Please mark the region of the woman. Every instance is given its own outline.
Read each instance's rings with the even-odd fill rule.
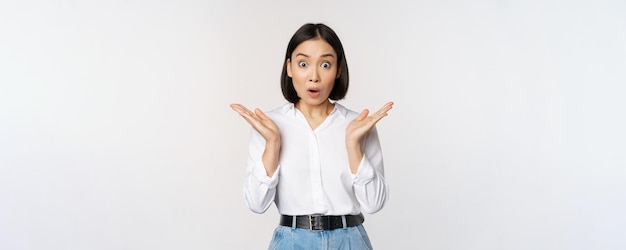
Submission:
[[[280,224],[275,230],[270,249],[372,249],[369,239],[362,225],[363,219],[361,212],[374,213],[382,208],[388,198],[388,189],[384,178],[383,159],[375,124],[387,114],[393,103],[389,102],[369,117],[367,109],[358,114],[335,102],[344,98],[347,92],[349,83],[348,67],[341,42],[333,30],[324,24],[304,24],[293,36],[288,45],[282,72],[281,86],[284,97],[289,103],[266,113],[257,108],[253,112],[239,104],[232,104],[231,108],[242,116],[252,127],[244,188],[245,202],[251,210],[257,213],[264,213],[274,201],[281,215]]]

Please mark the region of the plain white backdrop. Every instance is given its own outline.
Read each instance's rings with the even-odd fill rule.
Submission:
[[[386,207],[379,214],[367,215],[365,224],[375,249],[559,249],[626,249],[626,114],[626,2],[620,1],[391,1],[162,1],[0,1],[0,249],[12,250],[101,249],[266,249],[279,218],[274,207],[260,216],[246,209],[241,193],[250,126],[227,106],[234,102],[267,110],[285,103],[278,83],[287,42],[296,29],[306,22],[322,22],[334,28],[344,43],[351,74],[351,88],[343,104],[354,110],[377,109],[387,101],[395,101],[395,107],[379,125],[391,197]]]

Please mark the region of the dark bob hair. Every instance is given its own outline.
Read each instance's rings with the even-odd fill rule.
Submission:
[[[292,37],[288,44],[283,66],[281,77],[281,87],[284,98],[291,103],[297,103],[300,98],[294,88],[292,78],[287,75],[287,59],[291,60],[292,54],[297,46],[303,42],[311,39],[320,38],[326,41],[334,50],[337,54],[338,60],[338,73],[339,77],[335,79],[334,86],[328,98],[334,101],[343,99],[347,92],[349,85],[349,80],[348,67],[343,47],[336,33],[329,27],[323,24],[316,24],[308,23],[299,28]]]

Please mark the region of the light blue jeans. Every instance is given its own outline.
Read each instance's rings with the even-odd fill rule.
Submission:
[[[358,224],[358,226],[313,232],[308,229],[295,228],[283,226],[278,226],[275,230],[268,250],[373,250],[368,236],[363,226]]]

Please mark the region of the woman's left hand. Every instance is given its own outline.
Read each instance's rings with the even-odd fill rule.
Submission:
[[[348,126],[346,130],[346,141],[349,142],[359,143],[362,137],[380,120],[384,117],[387,116],[387,112],[392,108],[393,102],[388,102],[380,109],[368,117],[369,111],[368,109],[363,110],[358,117],[353,120]]]

